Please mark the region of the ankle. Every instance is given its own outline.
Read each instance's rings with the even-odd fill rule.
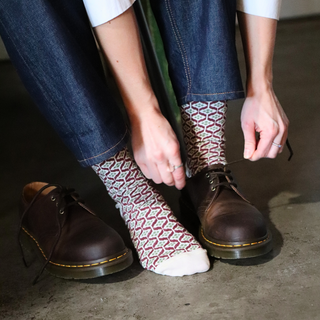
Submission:
[[[224,136],[227,106],[225,101],[209,101],[205,102],[190,102],[180,107],[181,113],[182,125],[184,140],[187,151],[187,166],[189,169],[186,176],[193,176],[209,165],[218,164],[226,164],[225,149],[225,134]]]

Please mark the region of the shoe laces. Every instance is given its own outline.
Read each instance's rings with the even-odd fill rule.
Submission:
[[[288,149],[290,154],[289,155],[288,161],[290,161],[293,155],[293,150],[290,144],[288,138],[286,141],[286,145]]]
[[[228,188],[233,189],[232,186],[235,188],[237,187],[236,183],[233,180],[233,176],[232,178],[231,171],[227,168],[228,164],[219,168],[213,168],[208,170],[205,175],[208,180],[209,178],[209,183],[211,186],[211,191],[215,191],[218,187],[222,186]]]
[[[234,182],[233,177],[230,170],[227,168],[230,164],[230,163],[220,167],[215,167],[209,168],[205,175],[208,180],[209,180],[209,184],[211,185],[211,191],[214,192],[213,198],[215,199],[218,195],[220,193],[221,187],[224,188],[232,190],[245,201],[249,203],[251,202],[245,198],[240,192],[237,188],[237,184]],[[243,159],[240,160],[232,162],[233,163],[241,161],[243,161]]]
[[[59,220],[59,215],[63,215],[67,213],[67,208],[80,203],[84,204],[84,202],[75,191],[75,189],[62,186],[58,184],[48,184],[38,190],[38,191],[33,198],[22,214],[20,220],[19,228],[18,233],[18,241],[24,264],[27,268],[31,265],[27,263],[24,252],[20,237],[23,228],[22,226],[24,218],[29,210],[38,198],[42,192],[48,188],[52,187],[56,187],[59,191],[56,196],[51,196],[51,200],[56,202],[56,220],[58,227],[58,232],[57,236],[47,257],[43,252],[43,254],[45,261],[38,273],[38,274],[33,281],[33,286],[37,281],[50,261],[51,258],[56,246],[60,239],[61,235],[62,228],[61,224]]]

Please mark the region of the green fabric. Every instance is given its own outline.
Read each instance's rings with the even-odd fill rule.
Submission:
[[[150,5],[149,0],[140,0],[143,7],[148,24],[152,40],[160,66],[163,76],[168,93],[171,104],[170,106],[174,113],[176,120],[179,124],[181,123],[179,107],[178,107],[175,96],[170,79],[168,73],[168,66],[164,51],[163,46],[162,40],[155,20]]]

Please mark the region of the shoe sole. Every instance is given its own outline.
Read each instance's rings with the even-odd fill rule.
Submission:
[[[204,228],[200,227],[199,232],[199,241],[202,245],[207,251],[209,255],[218,259],[231,259],[229,260],[237,259],[241,259],[258,257],[266,254],[273,249],[272,239],[272,235],[269,231],[266,237],[260,240],[252,242],[244,243],[235,243],[229,242],[223,243],[219,243],[219,241],[209,240],[204,233],[203,229]]]
[[[94,261],[73,264],[71,263],[65,264],[49,261],[45,269],[53,275],[60,278],[67,279],[90,279],[112,274],[122,271],[130,266],[133,262],[133,258],[131,250],[126,247],[124,250],[112,256]],[[34,250],[44,264],[46,259],[41,248],[36,239],[23,228],[23,231],[21,237],[22,244],[28,248]]]

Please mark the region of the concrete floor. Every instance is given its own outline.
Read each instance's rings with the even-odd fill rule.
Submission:
[[[319,164],[320,154],[319,142],[320,128],[320,16],[301,20],[280,22],[278,32],[274,66],[275,90],[291,122],[289,138],[295,153],[291,162],[287,162],[288,150],[275,160],[264,160],[254,163],[245,160],[231,167],[244,193],[266,216],[274,237],[274,250],[263,258],[232,262],[212,261],[212,269],[207,273],[181,278],[160,276],[142,269],[136,259],[131,268],[113,275],[86,281],[67,281],[44,273],[39,283],[32,287],[32,281],[40,266],[36,260],[28,270],[24,267],[17,244],[17,229],[18,223],[17,204],[22,186],[31,181],[55,182],[75,187],[97,214],[120,232],[128,246],[132,246],[125,227],[104,188],[91,169],[82,169],[40,114],[30,99],[9,62],[0,63],[1,146],[0,175],[0,319],[31,319],[160,319],[220,319],[254,320],[275,319],[287,320],[300,319],[320,319],[320,168]],[[241,158],[243,143],[239,120],[241,101],[230,103],[227,126],[228,157],[229,161]],[[171,207],[178,213],[178,192],[173,189],[162,187]]]

